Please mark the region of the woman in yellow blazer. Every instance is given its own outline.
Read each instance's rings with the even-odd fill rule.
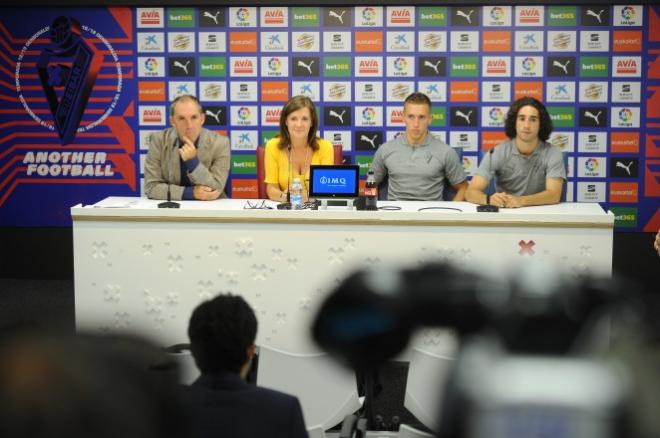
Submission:
[[[326,164],[334,164],[334,151],[333,146],[329,141],[316,137],[319,125],[318,118],[314,104],[307,96],[295,96],[286,103],[280,115],[279,132],[278,136],[268,141],[265,147],[264,159],[265,163],[265,179],[268,198],[275,201],[285,201],[287,197],[287,192],[295,177],[299,178],[303,188],[303,198],[306,202],[308,198],[309,170],[311,165]]]

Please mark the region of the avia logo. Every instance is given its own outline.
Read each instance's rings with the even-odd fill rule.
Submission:
[[[248,9],[244,8],[239,8],[236,13],[236,17],[239,22],[241,23],[245,23],[249,21],[250,17],[250,13]]]
[[[394,9],[391,14],[391,24],[411,24],[411,16],[409,10],[405,9],[406,10]]]
[[[254,66],[252,61],[248,59],[244,59],[246,60],[236,60],[234,63],[234,73],[237,74],[252,74],[254,71]]]
[[[377,74],[379,71],[379,64],[376,60],[370,59],[368,60],[361,60],[358,65],[359,73],[364,74]]]
[[[140,23],[143,25],[158,25],[162,22],[162,18],[159,10],[147,10],[141,12],[140,17]]]
[[[525,8],[520,11],[520,20],[519,18],[520,23],[529,24],[540,24],[540,11],[536,8]]]
[[[535,243],[532,239],[526,242],[523,240],[519,240],[518,244],[520,248],[518,252],[521,255],[527,255],[532,256],[536,253],[533,249]]]
[[[402,110],[392,110],[390,114],[390,122],[393,124],[400,124],[404,123],[404,115]]]
[[[266,24],[283,24],[284,22],[284,15],[282,10],[278,9],[274,10],[269,10],[265,11],[264,18],[265,25]]]
[[[245,121],[250,119],[251,117],[251,112],[249,108],[247,107],[240,107],[237,112],[238,116],[241,121]]]
[[[159,109],[145,109],[143,113],[142,121],[145,123],[162,123],[163,121],[163,115],[161,110]]]
[[[629,122],[633,119],[633,115],[632,111],[628,108],[623,108],[618,112],[619,120],[620,120],[625,123]]]
[[[637,63],[635,59],[622,59],[617,62],[616,67],[616,74],[636,74],[637,70]]]
[[[267,123],[278,123],[280,118],[281,113],[281,109],[267,109],[265,113],[266,124]]]
[[[487,61],[486,68],[486,73],[491,74],[495,74],[499,73],[504,74],[507,70],[507,63],[501,59],[496,60],[491,60]]]

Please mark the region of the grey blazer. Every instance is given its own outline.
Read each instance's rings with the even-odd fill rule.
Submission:
[[[144,171],[145,175],[145,192],[147,197],[153,199],[167,199],[168,184],[172,200],[181,200],[185,187],[180,185],[181,181],[180,156],[175,145],[177,137],[174,127],[150,135],[149,148],[146,158]],[[198,148],[197,153],[200,163],[193,172],[188,173],[188,177],[194,185],[205,185],[213,188],[221,192],[220,198],[226,198],[225,188],[229,172],[230,158],[230,144],[228,138],[206,129],[203,127],[197,144]]]

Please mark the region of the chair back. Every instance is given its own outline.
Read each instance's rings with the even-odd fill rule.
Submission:
[[[438,418],[441,407],[441,392],[445,385],[449,373],[453,364],[453,359],[415,348],[412,353],[409,367],[405,392],[404,405],[419,421],[431,430],[437,430]]]
[[[259,367],[257,375],[257,385],[284,392],[298,397],[302,407],[306,424],[308,428],[318,427],[327,430],[340,423],[345,416],[354,412],[361,407],[358,397],[355,374],[334,361],[326,353],[310,354],[299,354],[289,353],[265,346],[259,346]]]
[[[265,152],[265,148],[263,145],[259,145],[256,150],[257,181],[258,189],[258,199],[268,199],[265,180],[265,160],[264,156]],[[333,145],[334,155],[334,164],[342,164],[342,145]]]

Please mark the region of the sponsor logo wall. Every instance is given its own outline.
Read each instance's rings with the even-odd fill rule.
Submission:
[[[452,146],[463,148],[466,172],[475,173],[480,154],[504,140],[503,121],[511,101],[529,95],[544,101],[556,127],[550,140],[569,155],[568,201],[595,202],[622,214],[616,226],[626,230],[660,229],[660,57],[660,7],[622,4],[611,6],[488,6],[226,7],[58,9],[27,19],[22,9],[4,10],[0,35],[10,49],[1,107],[5,140],[0,157],[0,205],[4,225],[60,225],[68,222],[68,206],[81,202],[93,202],[107,195],[141,195],[148,133],[168,127],[169,101],[183,93],[195,94],[203,104],[207,128],[229,135],[233,149],[229,193],[236,198],[256,197],[254,149],[277,133],[280,108],[291,95],[308,95],[318,105],[321,136],[344,148],[344,161],[358,164],[365,176],[375,150],[404,131],[402,108],[404,98],[413,91],[423,91],[434,101],[432,132]],[[72,81],[72,61],[49,60],[44,67],[51,81],[40,81],[39,66],[49,46],[48,36],[59,16],[76,18],[82,26],[81,39],[101,61],[77,130],[75,118],[59,124],[47,96],[51,86],[63,107],[66,103],[63,81]],[[54,215],[41,212],[36,219],[30,203],[39,203],[44,193],[49,195],[46,205],[59,212]],[[63,169],[73,158],[80,167]]]

